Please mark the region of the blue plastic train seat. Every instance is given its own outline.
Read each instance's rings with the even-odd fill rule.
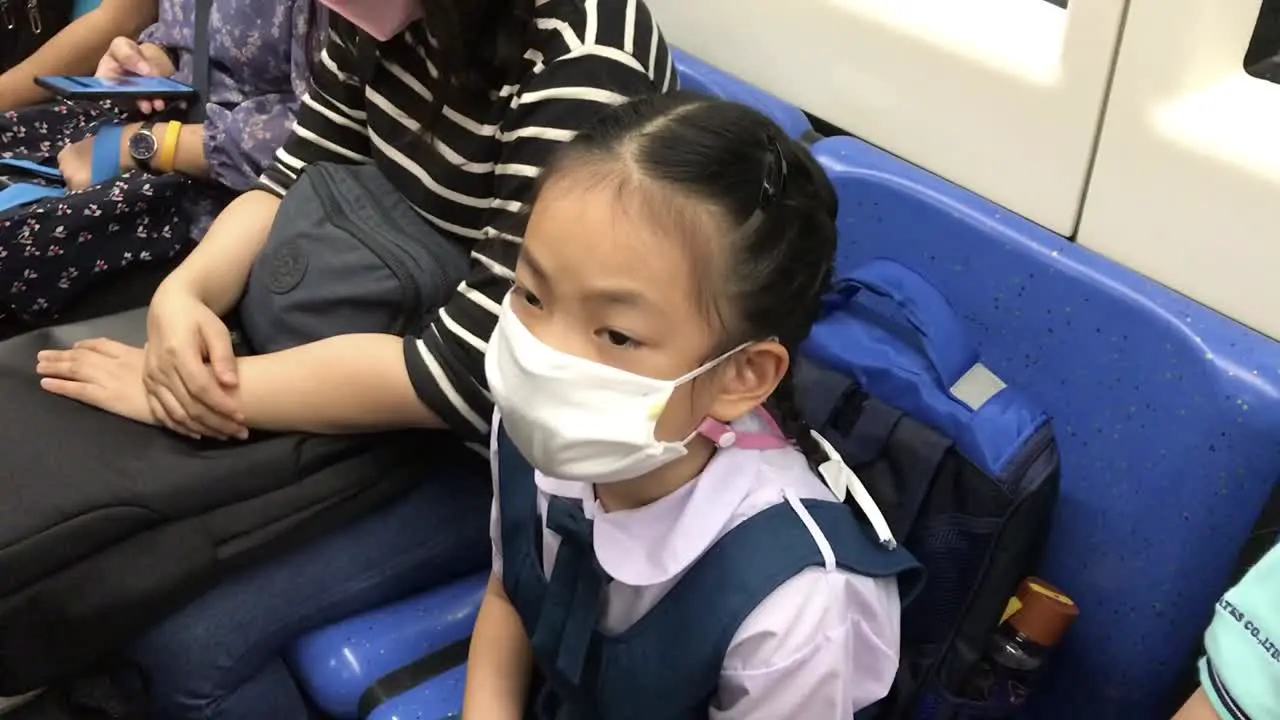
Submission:
[[[843,271],[877,256],[898,260],[928,277],[972,324],[985,362],[1007,381],[1020,387],[1053,415],[1062,455],[1062,494],[1042,573],[1077,599],[1083,613],[1057,654],[1025,717],[1052,719],[1169,717],[1164,705],[1231,570],[1238,552],[1280,471],[1280,345],[1171,291],[937,177],[854,138],[830,138],[814,147],[837,184],[841,204],[839,266]]]
[[[466,666],[462,665],[443,674],[432,681],[418,686],[382,705],[369,714],[366,720],[445,720],[460,717],[465,682]]]
[[[485,572],[317,630],[295,641],[288,652],[288,661],[305,692],[327,716],[340,720],[357,719],[359,698],[375,681],[431,652],[470,636],[489,575]],[[397,699],[397,709],[403,702],[416,698],[420,706],[427,699],[437,702],[436,708],[460,709],[465,669],[455,669],[439,676],[410,695]],[[433,714],[400,716],[436,720],[450,711]],[[389,717],[380,707],[369,718]]]
[[[808,118],[800,109],[752,85],[710,65],[687,53],[676,48],[670,48],[676,65],[681,89],[743,104],[752,107],[773,120],[791,137],[798,139],[810,137],[815,133]]]

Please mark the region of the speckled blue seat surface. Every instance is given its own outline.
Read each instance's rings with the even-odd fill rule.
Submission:
[[[680,89],[736,102],[753,107],[776,122],[789,136],[797,139],[809,136],[814,132],[807,116],[795,106],[767,92],[676,48],[670,49],[678,71]]]
[[[470,636],[490,573],[484,572],[316,630],[295,641],[288,652],[289,664],[303,689],[322,712],[336,720],[359,718],[360,698],[375,682],[431,653],[445,648]],[[420,710],[426,705],[441,710],[419,715],[398,715],[403,718],[434,720],[460,708],[465,668],[457,667],[447,670],[411,692],[396,697],[395,704],[378,705],[371,717],[392,717],[380,714],[413,701]]]

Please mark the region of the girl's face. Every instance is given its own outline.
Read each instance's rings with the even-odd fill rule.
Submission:
[[[544,188],[529,219],[511,298],[512,309],[523,324],[542,342],[562,352],[655,379],[676,379],[724,351],[721,328],[713,326],[701,297],[718,282],[713,263],[695,264],[696,253],[708,253],[709,247],[691,247],[688,235],[678,236],[645,216],[656,207],[651,198],[641,201],[608,183],[574,182],[572,177],[556,178]],[[761,349],[765,350],[764,365],[778,365],[775,349],[781,353],[781,370],[786,371],[786,351],[774,343],[758,343],[731,356],[713,370],[677,389],[658,423],[656,436],[661,440],[677,440],[688,435],[706,416],[729,422],[759,404],[777,382],[769,367],[761,367]],[[760,398],[745,398],[764,378],[769,387]],[[698,269],[711,276],[697,277]]]

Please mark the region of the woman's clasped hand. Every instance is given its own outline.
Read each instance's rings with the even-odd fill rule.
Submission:
[[[194,294],[172,283],[166,283],[157,293],[149,308],[147,322],[147,341],[142,381],[150,397],[153,408],[164,426],[175,432],[195,437],[246,438],[248,434],[245,418],[233,394],[238,385],[237,361],[233,349],[230,331],[220,317]]]

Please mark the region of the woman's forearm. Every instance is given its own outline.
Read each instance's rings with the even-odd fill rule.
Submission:
[[[0,112],[32,105],[49,99],[49,95],[34,83],[34,78],[43,75],[92,75],[113,39],[120,36],[135,37],[157,18],[158,2],[154,0],[103,0],[102,4],[71,23],[25,60],[0,76]]]
[[[173,170],[188,176],[203,179],[208,177],[209,169],[204,149],[204,124],[187,123],[180,126],[176,150],[173,160]],[[158,145],[162,147],[166,144],[169,125],[166,123],[160,123],[153,129]]]
[[[157,167],[156,157],[152,158],[152,166],[155,172],[166,172],[172,170],[194,178],[207,178],[209,171],[204,149],[204,140],[205,136],[203,124],[184,123],[180,125],[171,168]],[[132,137],[140,130],[144,123],[136,122],[127,125],[121,135],[121,159],[125,167],[131,167],[135,164],[129,154],[129,148]],[[158,147],[165,147],[171,127],[168,122],[153,123],[151,130]]]
[[[420,401],[411,383],[404,359],[403,339],[397,336],[376,334],[354,334],[334,337],[276,353],[238,359],[239,383],[233,394],[239,402],[249,427],[275,431],[296,431],[330,434],[352,433],[416,427],[444,428],[443,422]]]
[[[243,292],[254,260],[265,244],[280,203],[279,198],[262,190],[253,190],[239,196],[220,213],[205,236],[188,257],[162,284],[158,293],[176,290],[192,293],[211,309],[220,315],[227,313],[235,306]]]
[[[497,575],[491,575],[473,633],[469,652],[463,711],[463,720],[518,720],[523,716],[532,670],[532,656],[527,634]]]

